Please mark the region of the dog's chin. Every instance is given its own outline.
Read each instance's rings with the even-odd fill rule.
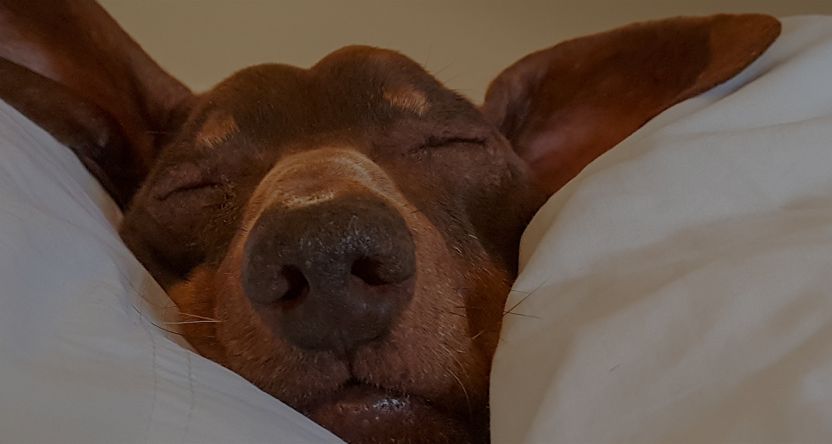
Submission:
[[[306,410],[307,416],[349,443],[387,443],[396,442],[419,443],[470,443],[475,442],[464,423],[451,417],[418,397],[393,393],[377,388],[365,385],[350,385],[333,394],[325,400]]]

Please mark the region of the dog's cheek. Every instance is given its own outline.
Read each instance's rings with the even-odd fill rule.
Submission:
[[[480,354],[485,357],[490,366],[499,338],[505,307],[505,302],[511,289],[512,279],[512,273],[498,265],[485,255],[469,272],[467,281],[465,297],[465,310],[468,322],[468,332],[470,337]]]
[[[469,336],[463,288],[467,285],[465,268],[460,266],[456,251],[451,252],[437,229],[422,216],[415,213],[406,217],[417,246],[417,279],[414,297],[385,341],[360,350],[353,365],[356,375],[370,382],[415,394],[462,412],[484,407],[487,398],[488,364]]]
[[[216,299],[213,284],[213,276],[217,271],[205,265],[196,268],[187,279],[176,284],[169,288],[168,293],[170,297],[179,309],[179,319],[183,337],[202,355],[221,364],[224,360],[223,347],[217,342],[217,325],[221,322],[216,316]]]

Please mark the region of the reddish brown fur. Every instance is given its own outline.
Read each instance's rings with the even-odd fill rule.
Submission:
[[[202,128],[196,136],[197,144],[201,145],[207,148],[212,148],[222,143],[239,131],[239,128],[233,116],[221,113],[209,117]]]
[[[124,205],[131,198],[121,231],[124,240],[180,307],[184,321],[199,319],[213,322],[185,324],[185,337],[205,356],[227,366],[351,442],[488,441],[488,374],[499,331],[504,301],[516,272],[516,251],[522,229],[545,198],[598,156],[665,108],[729,78],[757,57],[778,36],[779,23],[765,16],[721,16],[652,22],[568,42],[526,57],[495,79],[481,110],[445,88],[415,63],[395,52],[354,46],[331,54],[309,70],[267,64],[240,71],[205,94],[194,96],[160,69],[97,5],[87,0],[19,2],[0,0],[0,96],[68,144]],[[241,283],[247,255],[245,245],[265,211],[282,202],[303,205],[369,195],[393,209],[404,221],[415,245],[416,271],[412,298],[385,336],[356,348],[349,354],[299,348],[275,333],[273,309],[252,304]],[[375,406],[379,395],[398,401],[396,409]],[[369,398],[355,383],[372,388]]]
[[[761,15],[719,15],[634,24],[609,32],[572,40],[527,56],[504,71],[490,86],[483,112],[501,127],[520,155],[536,170],[541,171],[545,186],[551,190],[559,189],[588,164],[668,107],[701,93],[730,78],[757,58],[780,33],[780,25],[777,20]],[[519,121],[511,117],[528,113],[533,117]]]
[[[26,114],[45,115],[35,120],[73,149],[121,205],[125,205],[151,167],[158,151],[167,139],[169,129],[179,124],[191,93],[187,88],[160,69],[124,31],[93,0],[45,1],[0,0],[0,58],[8,67],[13,64],[28,68],[28,73],[17,72],[12,76],[3,75],[6,90],[1,96],[14,106],[23,108]],[[49,96],[41,98],[26,92],[25,85],[49,91]]]

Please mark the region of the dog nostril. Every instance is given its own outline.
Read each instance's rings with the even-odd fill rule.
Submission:
[[[300,303],[309,292],[309,283],[301,270],[294,266],[289,265],[282,267],[281,272],[285,286],[282,294],[280,294],[277,300],[285,308],[290,308],[295,306]]]
[[[292,265],[277,266],[275,271],[261,272],[260,276],[251,274],[251,268],[258,269],[251,266],[246,268],[243,280],[244,291],[251,300],[260,304],[269,305],[276,304],[282,308],[291,308],[302,302],[310,292],[309,282],[300,269]],[[272,275],[264,278],[263,274]]]
[[[275,207],[263,212],[252,228],[246,241],[240,278],[245,296],[254,303],[252,307],[276,336],[302,349],[319,350],[351,351],[388,333],[413,296],[416,272],[415,247],[409,228],[398,212],[376,197],[359,195],[296,208]]]
[[[351,274],[357,277],[369,285],[374,286],[384,285],[385,284],[391,283],[381,277],[380,268],[381,265],[378,261],[367,258],[360,258],[353,263],[351,269]]]

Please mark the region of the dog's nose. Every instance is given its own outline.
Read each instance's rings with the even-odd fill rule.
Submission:
[[[243,290],[267,323],[290,342],[302,348],[346,352],[361,344],[383,336],[412,295],[415,270],[415,248],[410,232],[400,214],[380,199],[371,196],[355,195],[292,208],[278,205],[265,211],[254,225],[247,240],[242,275]]]

